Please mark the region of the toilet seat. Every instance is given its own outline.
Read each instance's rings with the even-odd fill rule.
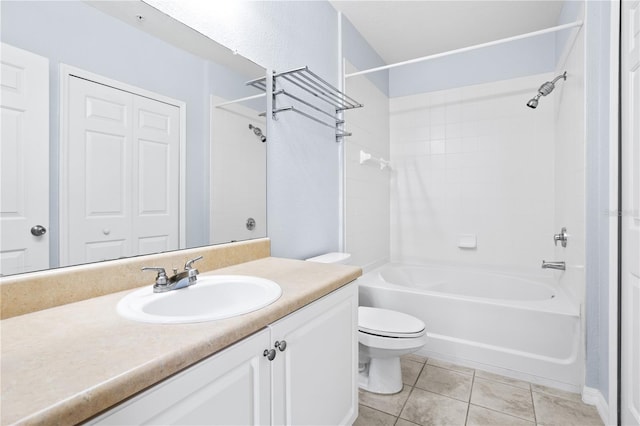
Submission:
[[[359,331],[370,335],[391,338],[415,338],[423,336],[426,333],[425,324],[419,319],[401,312],[378,308],[366,307],[358,307],[358,325]]]

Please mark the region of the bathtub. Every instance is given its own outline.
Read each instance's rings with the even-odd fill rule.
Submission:
[[[583,383],[583,361],[580,326],[580,309],[569,298],[566,293],[551,282],[519,275],[449,266],[395,264],[391,263],[369,272],[359,279],[360,305],[397,310],[413,315],[425,322],[428,334],[427,344],[418,354],[495,372],[541,384],[579,392]]]

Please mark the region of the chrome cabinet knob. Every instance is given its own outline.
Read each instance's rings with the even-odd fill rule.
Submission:
[[[274,346],[282,352],[286,349],[287,344],[286,341],[282,340],[283,341],[276,341],[274,345]]]
[[[30,230],[30,231],[33,236],[41,236],[45,234],[46,234],[47,230],[44,226],[40,225],[34,225]]]
[[[265,349],[263,353],[263,356],[266,357],[269,361],[273,361],[274,360],[276,356],[276,352],[275,349]]]

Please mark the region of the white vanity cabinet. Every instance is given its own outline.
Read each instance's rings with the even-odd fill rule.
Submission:
[[[357,285],[353,283],[333,293],[278,321],[270,326],[272,342],[287,342],[284,351],[276,350],[277,354],[272,363],[272,425],[339,425],[352,424],[357,416],[358,399],[357,378],[358,347],[357,334]]]
[[[351,283],[294,312],[253,335],[206,359],[145,391],[88,422],[92,425],[176,424],[237,425],[331,425],[352,424],[357,416],[357,285]]]
[[[267,328],[249,337],[146,390],[87,423],[93,425],[206,425],[214,424],[227,425],[243,425],[270,424],[270,371],[268,363],[262,354],[265,348],[270,342],[270,334]]]

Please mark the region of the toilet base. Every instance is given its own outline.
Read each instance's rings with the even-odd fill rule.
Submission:
[[[375,393],[384,394],[392,394],[400,392],[403,388],[402,375],[401,370],[400,357],[393,357],[389,358],[370,358],[364,370],[359,373],[359,387],[364,390]]]

